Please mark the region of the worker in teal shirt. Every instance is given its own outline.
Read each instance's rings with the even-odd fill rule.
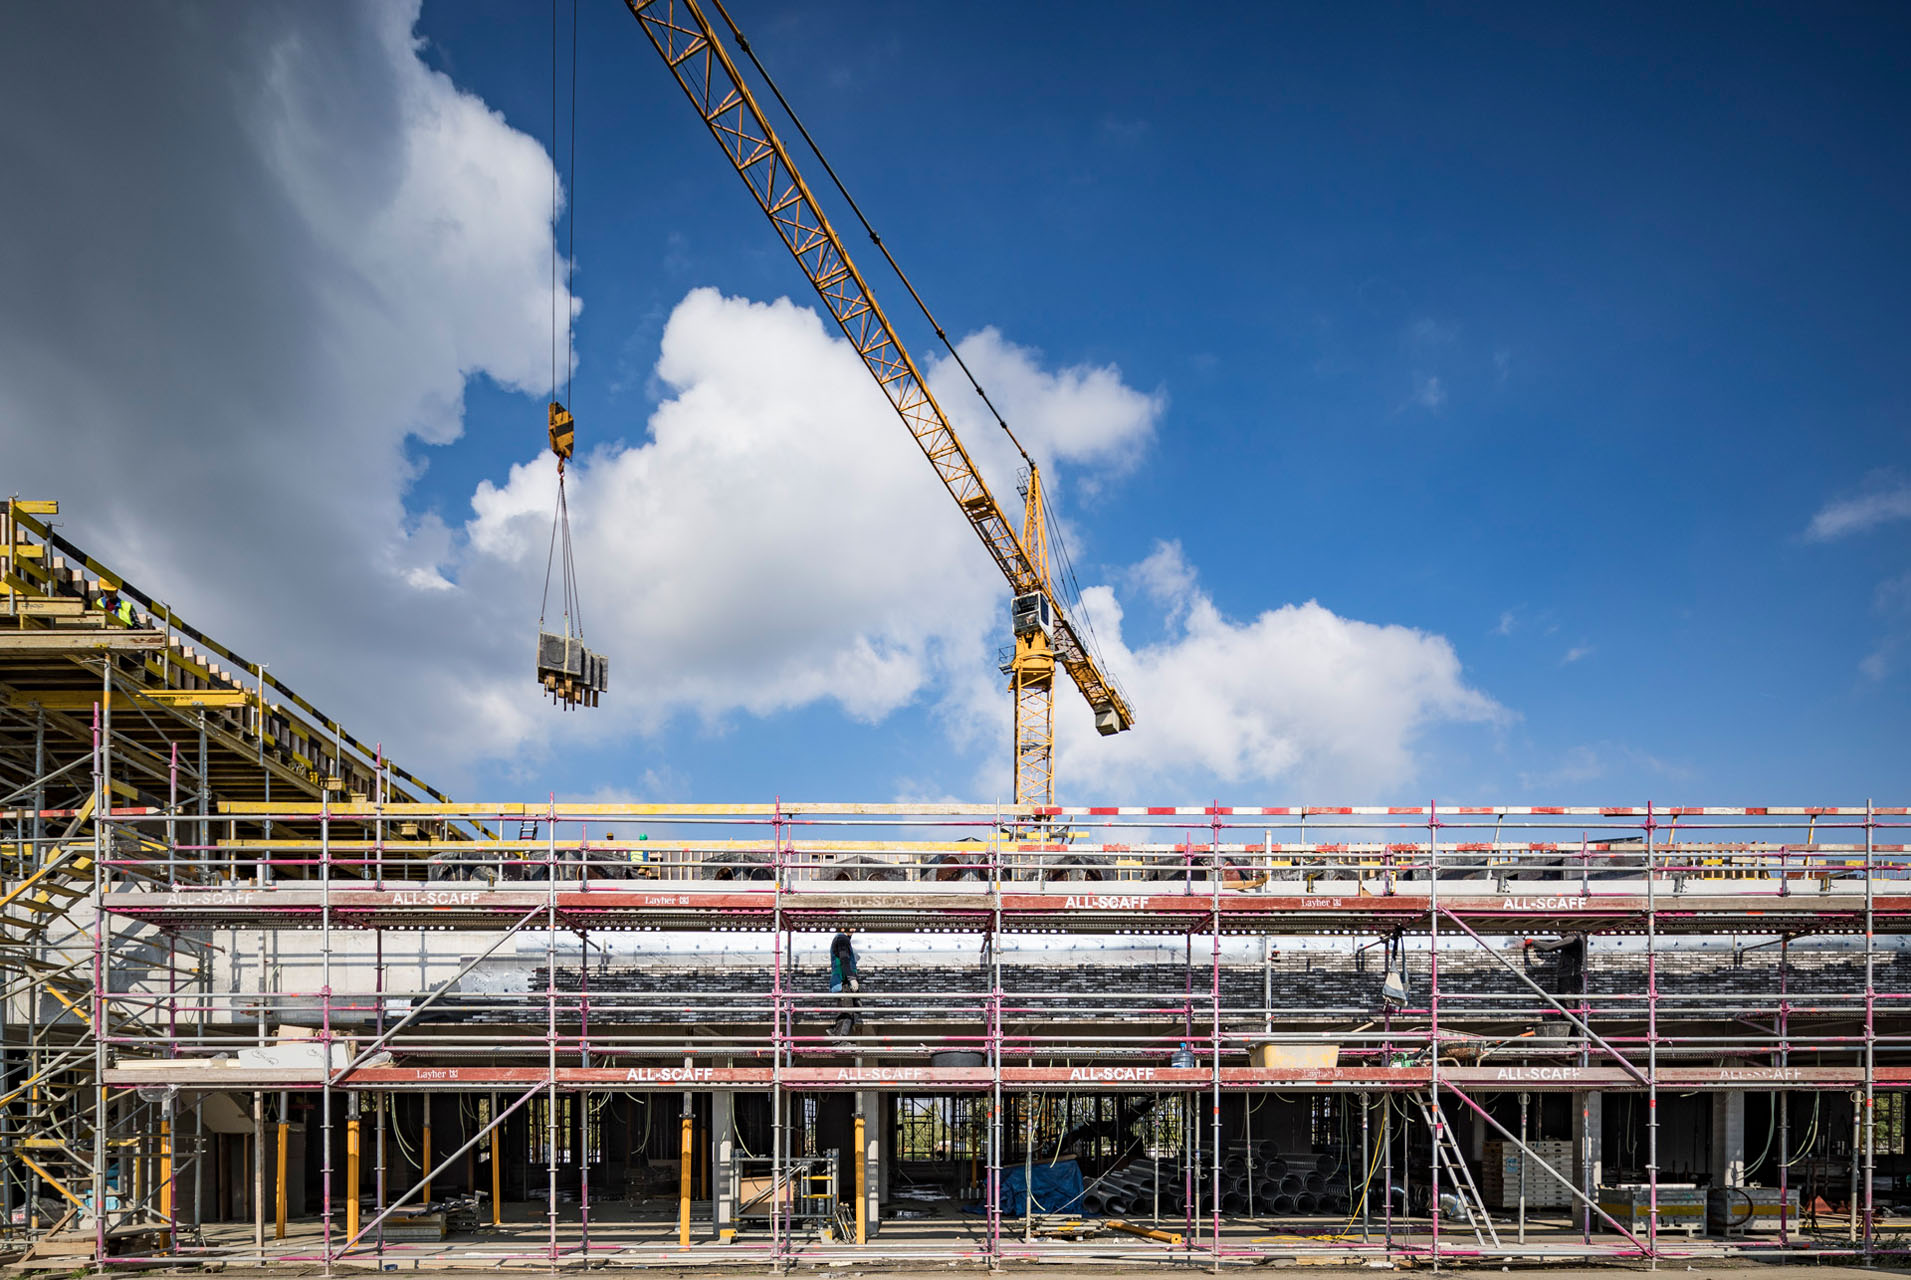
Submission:
[[[854,995],[859,989],[858,961],[850,934],[846,931],[835,935],[830,944],[830,992],[851,994],[844,1003],[846,1007],[837,1017],[832,1034],[839,1039],[852,1035],[860,1019],[855,1012],[857,1005]]]
[[[858,989],[857,958],[849,932],[839,932],[831,941],[830,991],[835,994],[848,990],[853,992]]]

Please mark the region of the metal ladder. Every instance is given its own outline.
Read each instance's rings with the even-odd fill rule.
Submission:
[[[1416,1103],[1433,1139],[1434,1155],[1451,1184],[1451,1191],[1459,1201],[1469,1225],[1481,1245],[1486,1246],[1489,1238],[1496,1248],[1501,1242],[1450,1126],[1443,1122],[1436,1125],[1432,1111],[1426,1101],[1416,1096]]]

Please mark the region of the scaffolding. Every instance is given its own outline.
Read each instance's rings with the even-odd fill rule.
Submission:
[[[476,804],[448,800],[53,534],[35,512],[10,503],[0,537],[19,624],[0,636],[7,858],[0,914],[7,985],[0,1065],[0,1221],[31,1262],[574,1265],[790,1265],[880,1257],[987,1265],[1071,1258],[1219,1267],[1274,1260],[1667,1259],[1746,1255],[1877,1258],[1901,1252],[1882,1216],[1905,1179],[1911,938],[1905,807],[1024,807],[952,804]],[[827,939],[842,933],[894,958],[851,991],[826,990]]]
[[[1775,1234],[1734,1249],[1877,1254],[1871,1198],[1875,1096],[1911,1084],[1900,1028],[1879,1009],[1908,992],[1877,989],[1878,938],[1911,913],[1899,808],[1233,808],[1004,810],[976,805],[475,805],[367,801],[217,804],[202,844],[199,814],[116,814],[103,821],[96,979],[101,1083],[124,1100],[103,1128],[95,1188],[161,1185],[168,1100],[212,1091],[315,1102],[321,1188],[316,1237],[278,1248],[209,1241],[196,1257],[338,1263],[417,1251],[482,1261],[805,1262],[853,1254],[875,1210],[843,1189],[869,1167],[863,1142],[823,1170],[803,1113],[847,1093],[864,1113],[892,1098],[967,1099],[978,1219],[972,1231],[884,1230],[883,1255],[993,1263],[1059,1255],[1231,1263],[1295,1255],[1674,1257],[1706,1248],[1667,1228],[1691,1190],[1660,1204],[1661,1096],[1774,1090],[1805,1098],[1856,1093],[1855,1212],[1836,1241],[1798,1221],[1788,1110],[1777,1116]],[[537,1122],[502,1130],[544,1164],[541,1189],[525,1174],[522,1201],[543,1200],[542,1223],[424,1247],[382,1232],[523,1111]],[[1644,1158],[1636,1210],[1503,1120],[1510,1097],[1642,1097]],[[648,1223],[593,1218],[589,1126],[615,1098],[621,1114],[678,1120],[678,1213]],[[1031,1166],[1088,1105],[1103,1113],[1150,1099],[1148,1159],[1098,1171],[1097,1203],[1122,1207],[1121,1229],[1095,1231],[1085,1200],[1042,1213]],[[811,937],[838,932],[972,939],[979,960],[958,987],[892,981],[846,997],[805,986]],[[1179,989],[1110,987],[1093,994],[1019,986],[1006,976],[1027,939],[1177,939],[1184,952]],[[1305,938],[1384,953],[1375,988],[1398,979],[1395,998],[1342,1004],[1240,998],[1240,952]],[[1486,1204],[1454,1130],[1472,1115],[1574,1206],[1542,1236]],[[720,1237],[714,1183],[743,1098],[768,1101],[764,1230]],[[1662,990],[1661,965],[1702,939],[1736,939],[1740,957],[1771,939],[1782,955],[1771,992],[1730,998]],[[1624,939],[1643,981],[1634,991],[1555,990],[1529,972],[1531,947],[1574,937]],[[118,971],[120,929],[146,937],[241,939],[196,992]],[[1328,1151],[1271,1152],[1251,1136],[1251,1100],[1299,1091],[1327,1101],[1347,1137]],[[443,1142],[391,1178],[382,1130],[417,1095],[483,1099]],[[764,981],[754,992],[672,987],[670,937],[718,934]],[[1804,939],[1849,937],[1863,986],[1791,999],[1789,955]],[[625,933],[644,933],[661,986],[640,993],[591,988]],[[515,941],[544,952],[536,990],[464,988]],[[1456,990],[1440,976],[1472,953],[1508,975],[1504,990]],[[360,1123],[368,1109],[379,1126],[373,1201],[359,1218]],[[1342,1222],[1281,1234],[1281,1199],[1308,1196]],[[435,952],[429,981],[394,987],[387,955]],[[232,960],[271,938],[276,959],[235,983]],[[128,1261],[195,1256],[166,1218],[167,1247]],[[822,1199],[854,1206],[859,1226],[820,1220]],[[345,1170],[333,1163],[340,1129],[349,1129]],[[401,823],[443,833],[391,839]],[[1319,1159],[1314,1191],[1296,1161]]]

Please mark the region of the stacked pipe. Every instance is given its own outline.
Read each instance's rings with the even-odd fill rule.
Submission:
[[[1343,1184],[1341,1159],[1333,1154],[1302,1153],[1291,1158],[1281,1156],[1273,1143],[1257,1142],[1251,1148],[1241,1144],[1223,1157],[1217,1188],[1212,1164],[1202,1160],[1193,1169],[1178,1161],[1137,1162],[1094,1179],[1084,1193],[1083,1213],[1096,1216],[1132,1216],[1153,1213],[1180,1214],[1192,1207],[1197,1217],[1214,1211],[1216,1189],[1221,1213],[1276,1217],[1347,1213],[1351,1204]]]
[[[1253,1213],[1257,1216],[1280,1216],[1346,1212],[1350,1201],[1333,1176],[1342,1169],[1338,1155],[1305,1152],[1289,1158],[1282,1156],[1273,1142],[1260,1140],[1250,1148],[1243,1144],[1223,1162],[1222,1212]]]
[[[1112,1172],[1094,1181],[1084,1194],[1083,1211],[1090,1215],[1123,1216],[1152,1210],[1158,1201],[1163,1209],[1180,1207],[1182,1202],[1175,1166],[1145,1165],[1137,1163]]]

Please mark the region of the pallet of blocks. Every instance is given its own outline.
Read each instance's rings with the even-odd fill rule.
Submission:
[[[1711,1234],[1733,1236],[1759,1232],[1777,1232],[1783,1222],[1795,1227],[1800,1221],[1801,1206],[1799,1189],[1793,1186],[1783,1197],[1776,1188],[1748,1186],[1714,1186],[1707,1189],[1707,1229]]]
[[[1546,1165],[1570,1178],[1574,1177],[1571,1141],[1539,1140],[1526,1143],[1535,1158],[1530,1160],[1513,1142],[1492,1141],[1485,1144],[1481,1186],[1482,1197],[1490,1207],[1516,1210],[1520,1203],[1522,1170],[1525,1177],[1524,1200],[1528,1210],[1570,1207],[1575,1202],[1569,1190],[1540,1164]]]
[[[1706,1193],[1693,1183],[1659,1184],[1655,1190],[1644,1184],[1628,1183],[1615,1186],[1600,1186],[1596,1198],[1600,1209],[1636,1236],[1644,1236],[1651,1229],[1652,1207],[1656,1201],[1658,1233],[1663,1235],[1677,1230],[1696,1237],[1704,1228],[1706,1217]]]

